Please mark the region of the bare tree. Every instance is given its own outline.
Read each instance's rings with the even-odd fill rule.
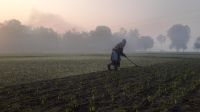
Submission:
[[[160,35],[156,37],[158,38],[156,38],[158,42],[159,42],[161,46],[161,51],[163,49],[163,45],[166,41],[166,37],[165,36],[160,34]]]

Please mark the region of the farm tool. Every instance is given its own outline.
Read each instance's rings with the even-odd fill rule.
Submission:
[[[126,59],[137,67],[140,67],[135,63],[130,59],[130,58],[126,57]]]

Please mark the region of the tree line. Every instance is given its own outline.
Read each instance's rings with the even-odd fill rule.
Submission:
[[[127,52],[141,51],[145,51],[150,50],[154,47],[155,41],[151,36],[140,35],[137,29],[132,30],[127,30],[123,28],[116,32],[112,32],[108,26],[97,26],[96,29],[87,32],[83,31],[69,30],[64,33],[65,34],[60,34],[50,28],[42,27],[35,27],[24,25],[18,20],[13,19],[0,24],[0,53],[109,53],[117,42],[118,43],[123,38],[127,39],[127,44],[126,48]],[[191,30],[189,26],[180,24],[176,24],[171,27],[167,32],[166,36],[162,34],[155,38],[161,45],[165,43],[168,38],[171,43],[169,47],[178,51],[187,49],[187,44],[191,37]],[[194,44],[194,49],[200,49],[200,37],[198,37]]]

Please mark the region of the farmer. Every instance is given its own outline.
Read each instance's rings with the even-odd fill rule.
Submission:
[[[110,62],[107,66],[109,71],[110,69],[111,71],[111,65],[113,66],[115,70],[118,70],[118,67],[120,67],[121,56],[127,57],[123,52],[123,48],[124,48],[126,44],[126,40],[124,38],[122,41],[115,46],[112,50],[111,59],[111,63]]]

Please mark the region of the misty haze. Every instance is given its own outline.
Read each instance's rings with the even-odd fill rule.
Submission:
[[[69,54],[74,53],[79,54],[84,53],[109,53],[114,45],[118,42],[123,39],[127,39],[127,52],[132,53],[138,51],[159,51],[159,49],[154,47],[155,41],[153,37],[149,36],[142,36],[137,29],[132,30],[127,30],[122,28],[118,31],[114,32],[107,26],[97,26],[96,29],[87,32],[85,31],[76,31],[76,29],[69,30],[63,33],[59,33],[55,31],[51,28],[43,27],[44,26],[36,27],[24,25],[18,20],[13,19],[5,22],[1,23],[0,32],[0,51],[2,54],[11,53],[9,54],[32,53],[56,53]],[[161,50],[166,51],[173,51],[174,48],[177,52],[181,50],[187,50],[188,43],[191,37],[191,32],[190,27],[186,25],[176,24],[171,27],[167,32],[167,36],[160,35],[157,37],[158,45],[162,45]],[[166,41],[170,41],[169,50],[168,50],[166,44],[164,47],[163,45]],[[197,38],[197,42],[194,42],[194,49],[198,49],[197,44],[198,40]],[[167,37],[170,40],[166,40]],[[192,49],[188,51],[193,51]]]
[[[199,7],[200,1],[196,0],[93,0],[0,0],[0,111],[3,112],[200,112],[200,26],[200,20]]]

